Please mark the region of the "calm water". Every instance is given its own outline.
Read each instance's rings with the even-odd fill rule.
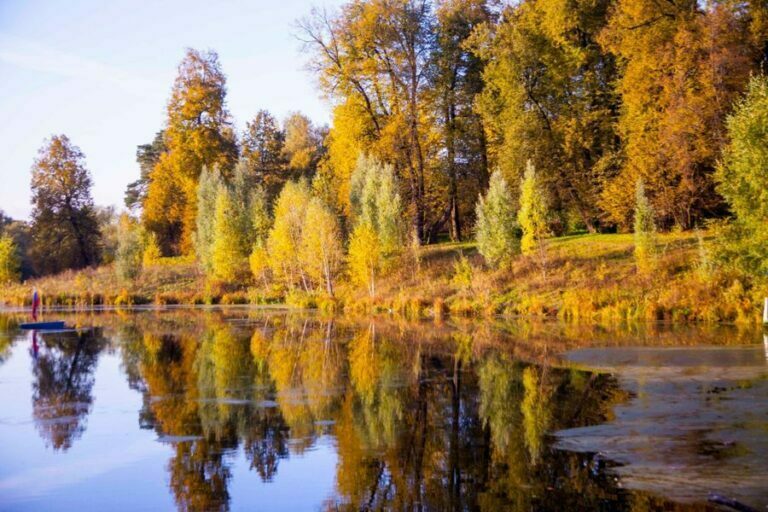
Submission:
[[[648,327],[638,330],[616,330],[556,325],[515,325],[500,323],[418,324],[381,320],[373,322],[234,308],[225,310],[184,310],[56,314],[86,331],[32,335],[15,327],[21,315],[0,315],[0,510],[543,510],[710,510],[706,497],[713,491],[764,511],[768,501],[768,345],[760,331]]]

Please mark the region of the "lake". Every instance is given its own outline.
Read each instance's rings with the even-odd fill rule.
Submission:
[[[32,333],[17,329],[24,316],[11,312],[0,315],[0,510],[526,510],[729,510],[707,502],[711,494],[763,511],[768,505],[768,339],[756,328],[647,325],[614,327],[496,321],[410,322],[393,318],[334,318],[293,311],[234,308],[70,312],[50,315],[80,329],[72,332]]]

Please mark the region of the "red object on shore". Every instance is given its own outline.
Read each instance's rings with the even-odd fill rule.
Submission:
[[[38,317],[38,312],[40,305],[40,298],[38,293],[36,289],[33,291],[32,304],[32,319],[36,321]]]

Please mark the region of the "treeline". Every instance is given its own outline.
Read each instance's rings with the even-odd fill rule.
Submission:
[[[718,232],[748,269],[759,268],[765,239],[766,133],[763,68],[768,56],[768,7],[762,2],[617,0],[566,3],[556,0],[526,0],[503,7],[493,0],[363,0],[350,2],[334,13],[316,10],[298,23],[318,85],[334,107],[332,128],[315,127],[303,114],[293,114],[281,124],[268,112],[260,111],[240,134],[235,131],[226,103],[226,79],[215,52],[187,51],[173,86],[164,125],[151,142],[137,149],[141,178],[129,186],[125,198],[132,217],[121,220],[121,245],[115,248],[130,277],[141,259],[194,254],[208,275],[231,281],[248,270],[266,284],[272,277],[291,287],[331,289],[345,251],[352,276],[374,294],[376,276],[394,256],[410,255],[409,246],[437,241],[444,233],[454,240],[476,237],[487,262],[498,266],[518,252],[541,251],[544,237],[579,231],[629,231],[640,224],[648,235],[657,230],[689,229],[736,214],[737,222]],[[82,218],[69,224],[64,237],[33,234],[33,239],[68,242],[45,254],[62,263],[39,266],[48,270],[92,264],[93,207],[87,198],[74,203]],[[36,195],[33,225],[45,226],[44,197]],[[54,137],[36,165],[39,170],[61,142]],[[77,154],[58,155],[78,162]]]

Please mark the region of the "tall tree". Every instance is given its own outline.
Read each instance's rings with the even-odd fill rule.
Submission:
[[[724,142],[724,120],[735,98],[744,88],[760,52],[751,40],[752,9],[747,5],[726,0],[702,3],[694,0],[660,3],[653,0],[619,0],[601,36],[602,45],[619,58],[622,72],[617,89],[623,100],[619,128],[624,147],[624,157],[619,174],[608,181],[602,203],[614,221],[627,228],[632,218],[634,184],[642,177],[661,226],[673,223],[688,229],[703,217],[710,216],[722,209],[721,199],[715,192],[713,176],[716,160]]]
[[[321,153],[323,138],[322,132],[316,128],[308,117],[298,112],[294,112],[287,117],[284,124],[285,142],[283,148],[283,154],[288,170],[295,178],[314,175]]]
[[[203,167],[213,168],[217,167],[225,174],[229,173],[237,158],[237,149],[229,112],[226,107],[226,79],[219,62],[218,56],[214,51],[203,52],[189,48],[179,67],[167,109],[167,119],[164,134],[166,150],[160,157],[152,170],[143,207],[143,217],[146,227],[156,233],[165,253],[189,253],[193,248],[193,234],[195,230],[197,206],[197,184]]]
[[[614,58],[600,47],[597,38],[607,21],[610,1],[528,0],[507,5],[499,25],[485,25],[476,30],[472,41],[475,51],[487,62],[484,72],[485,88],[478,102],[488,136],[491,165],[499,166],[513,187],[513,195],[518,196],[517,188],[528,160],[532,161],[550,192],[553,207],[564,218],[576,216],[589,231],[597,230],[602,213],[599,206],[600,188],[604,175],[613,168],[618,148],[614,122],[619,102],[612,87],[617,76]]]
[[[420,238],[425,240],[427,217],[426,179],[430,171],[430,161],[436,157],[436,148],[429,144],[432,129],[430,103],[429,68],[435,41],[434,16],[431,3],[427,0],[369,0],[349,2],[336,18],[316,10],[312,17],[302,23],[307,42],[314,51],[313,66],[319,75],[321,85],[328,95],[339,99],[339,103],[347,106],[345,114],[359,116],[362,130],[377,142],[369,151],[383,160],[393,162],[406,187],[414,227]]]
[[[139,165],[140,171],[140,175],[139,179],[129,184],[126,188],[124,202],[127,208],[134,211],[141,207],[146,198],[148,183],[149,185],[150,175],[155,166],[158,162],[162,153],[167,149],[165,143],[164,131],[162,130],[156,133],[155,137],[151,143],[141,145],[137,147],[136,156],[136,160]]]
[[[493,23],[494,17],[488,0],[446,0],[438,3],[436,11],[436,43],[433,59],[434,98],[436,119],[440,126],[442,139],[445,150],[441,166],[448,179],[448,196],[442,218],[448,221],[450,237],[454,240],[462,239],[464,217],[473,213],[474,200],[478,193],[487,183],[487,160],[485,136],[482,120],[474,107],[477,97],[483,88],[483,61],[470,50],[468,42],[474,30],[485,23]],[[433,239],[441,225],[439,221],[431,229],[430,235]]]
[[[250,173],[253,177],[255,182],[262,185],[269,191],[271,196],[275,196],[286,180],[285,169],[285,162],[283,154],[285,142],[285,135],[274,116],[265,110],[259,110],[252,121],[247,122],[245,131],[242,137],[241,149],[242,157],[247,163]]]
[[[31,183],[32,195],[32,257],[37,273],[54,273],[70,268],[80,268],[98,263],[100,234],[91,193],[92,180],[84,162],[84,155],[77,146],[73,145],[66,135],[55,135],[40,150],[33,166]]]

